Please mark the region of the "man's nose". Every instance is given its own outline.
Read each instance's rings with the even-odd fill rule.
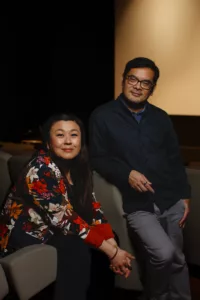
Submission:
[[[137,89],[141,89],[141,84],[139,80],[135,86]]]

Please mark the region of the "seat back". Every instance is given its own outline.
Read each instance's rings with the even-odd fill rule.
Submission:
[[[17,179],[19,175],[20,172],[30,159],[31,159],[32,155],[33,154],[27,154],[27,153],[25,154],[15,155],[10,158],[8,162],[8,167],[11,180],[14,183]]]
[[[0,150],[0,208],[6,196],[8,191],[11,184],[11,182],[8,167],[8,160],[13,156],[5,152]]]
[[[184,231],[184,245],[186,257],[186,259],[188,263],[200,266],[200,241],[199,237],[200,231],[200,223],[199,219],[200,213],[200,170],[187,168],[186,170],[189,182],[191,186],[191,190],[192,194],[191,197],[190,212]]]
[[[94,190],[97,199],[101,204],[106,217],[111,225],[113,229],[117,234],[119,238],[120,243],[120,247],[125,250],[126,250],[134,255],[134,250],[128,234],[127,226],[122,206],[122,199],[121,194],[117,188],[113,185],[109,183],[98,174],[99,173],[94,172],[93,175],[94,186]],[[126,279],[121,276],[116,276],[116,281],[115,283],[116,287],[133,290],[142,290],[142,286],[139,277],[138,267],[136,261],[133,261],[132,264],[133,270],[130,276]]]

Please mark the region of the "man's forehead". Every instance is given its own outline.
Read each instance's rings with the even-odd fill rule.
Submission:
[[[130,69],[127,75],[134,75],[142,79],[148,79],[152,80],[154,78],[154,74],[155,75],[153,70],[149,68],[134,68]]]

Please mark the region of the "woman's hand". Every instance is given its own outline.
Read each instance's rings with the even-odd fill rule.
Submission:
[[[108,257],[110,260],[110,268],[117,274],[123,275],[127,278],[129,276],[131,269],[131,260],[134,259],[134,256],[133,256],[129,253],[127,251],[123,250],[117,246],[113,240],[111,240],[111,244],[109,240],[104,240],[100,247],[99,246],[99,250],[103,251]]]
[[[129,276],[132,268],[131,267],[131,260],[134,259],[134,256],[133,256],[129,253],[126,251],[119,248],[118,247],[118,251],[116,255],[112,260],[111,258],[111,263],[110,268],[117,274],[123,275],[126,279]]]

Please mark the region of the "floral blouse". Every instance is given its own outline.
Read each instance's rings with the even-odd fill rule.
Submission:
[[[104,240],[114,237],[111,227],[108,223],[101,209],[100,203],[96,201],[94,193],[93,194],[93,220],[91,225],[85,221],[75,212],[68,196],[67,186],[63,177],[59,169],[47,153],[41,150],[38,155],[30,161],[20,177],[8,196],[0,215],[0,250],[4,253],[8,252],[9,247],[9,238],[12,231],[15,226],[27,234],[37,239],[42,243],[46,243],[50,237],[55,233],[51,228],[56,227],[60,229],[64,235],[71,234],[76,234],[86,242],[96,247],[100,246]]]

